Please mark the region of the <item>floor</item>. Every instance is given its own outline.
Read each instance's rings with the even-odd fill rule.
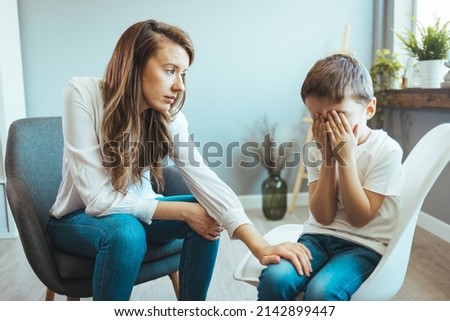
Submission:
[[[450,299],[450,244],[441,239],[418,227],[414,239],[407,275],[402,288],[393,300],[433,300],[437,301]],[[0,240],[0,301],[11,300],[42,300],[45,293],[45,286],[37,279],[25,258],[19,239]],[[247,250],[243,243],[235,240],[231,241],[226,233],[222,233],[221,242],[215,270],[209,292],[208,300],[215,301],[243,301],[256,300],[256,288],[248,284],[233,279],[233,271]],[[152,301],[175,300],[175,296],[170,279],[165,277],[148,283],[136,286],[133,291],[131,300],[147,300]],[[287,214],[281,221],[267,221],[260,210],[249,210],[248,214],[259,231],[263,233],[280,224],[293,223],[302,223],[307,216],[306,208],[296,208],[293,214]],[[56,300],[66,300],[61,296],[57,295]]]

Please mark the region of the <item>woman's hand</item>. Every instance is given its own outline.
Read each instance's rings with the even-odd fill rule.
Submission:
[[[302,244],[298,243],[289,242],[285,242],[279,244],[267,246],[261,250],[261,254],[258,258],[262,265],[274,264],[279,263],[281,257],[288,260],[293,264],[297,271],[299,275],[304,275],[308,277],[312,271],[311,260],[313,259],[311,254],[308,248]]]
[[[244,224],[235,229],[233,236],[243,241],[252,253],[259,261],[263,265],[274,264],[279,263],[281,258],[287,259],[292,263],[299,274],[309,276],[312,271],[311,263],[312,257],[310,251],[302,244],[291,242],[286,242],[274,245],[270,245],[266,239],[250,224]]]
[[[196,232],[200,235],[209,240],[217,240],[220,236],[220,234],[224,229],[220,224],[207,214],[206,210],[198,203],[185,203],[183,214],[184,219],[187,224]]]

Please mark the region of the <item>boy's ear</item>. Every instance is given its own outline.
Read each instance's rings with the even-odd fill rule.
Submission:
[[[368,120],[372,118],[375,115],[376,111],[376,101],[377,103],[376,97],[373,97],[369,102],[366,109],[366,120]]]

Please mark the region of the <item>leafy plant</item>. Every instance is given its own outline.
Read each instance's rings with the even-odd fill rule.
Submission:
[[[381,49],[377,50],[375,58],[372,66],[370,70],[370,73],[375,91],[380,91],[390,89],[396,88],[395,82],[399,83],[399,73],[403,68],[402,64],[398,61],[398,55],[395,53],[391,53],[389,49]]]
[[[381,49],[377,51],[372,67],[369,72],[371,76],[374,88],[377,98],[380,103],[377,107],[377,112],[368,122],[369,127],[376,129],[383,128],[386,116],[384,111],[383,104],[386,104],[388,100],[388,94],[387,90],[396,88],[396,82],[399,83],[399,72],[403,69],[403,65],[399,62],[397,53],[391,53],[389,49]]]
[[[420,37],[418,38],[414,32],[407,30],[403,34],[395,33],[405,49],[409,52],[411,56],[417,58],[419,61],[424,60],[442,60],[447,59],[448,52],[450,51],[450,20],[442,24],[440,18],[437,18],[433,26],[425,27],[413,17],[416,22]]]

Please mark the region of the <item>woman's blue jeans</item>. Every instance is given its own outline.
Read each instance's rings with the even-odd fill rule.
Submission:
[[[267,266],[262,272],[259,278],[258,293],[258,300],[266,301],[287,300],[295,300],[298,295],[303,292],[303,301],[349,301],[351,297],[372,272],[381,258],[380,254],[370,249],[346,240],[332,236],[315,234],[306,234],[299,238],[298,243],[304,244],[310,251],[313,258],[311,262],[313,271],[309,277],[299,275],[292,264],[283,258],[280,263]]]
[[[179,276],[180,280],[179,300],[205,300],[213,272],[218,249],[219,241],[210,241],[204,238],[191,229],[186,223],[179,221],[153,221],[151,225],[144,224],[134,217],[126,214],[116,214],[100,217],[94,217],[80,210],[64,216],[60,219],[50,218],[47,228],[48,234],[55,248],[60,251],[83,256],[96,257],[93,276],[93,300],[128,300],[130,296],[143,259],[147,250],[147,242],[163,243],[175,239],[184,239],[180,262]]]

